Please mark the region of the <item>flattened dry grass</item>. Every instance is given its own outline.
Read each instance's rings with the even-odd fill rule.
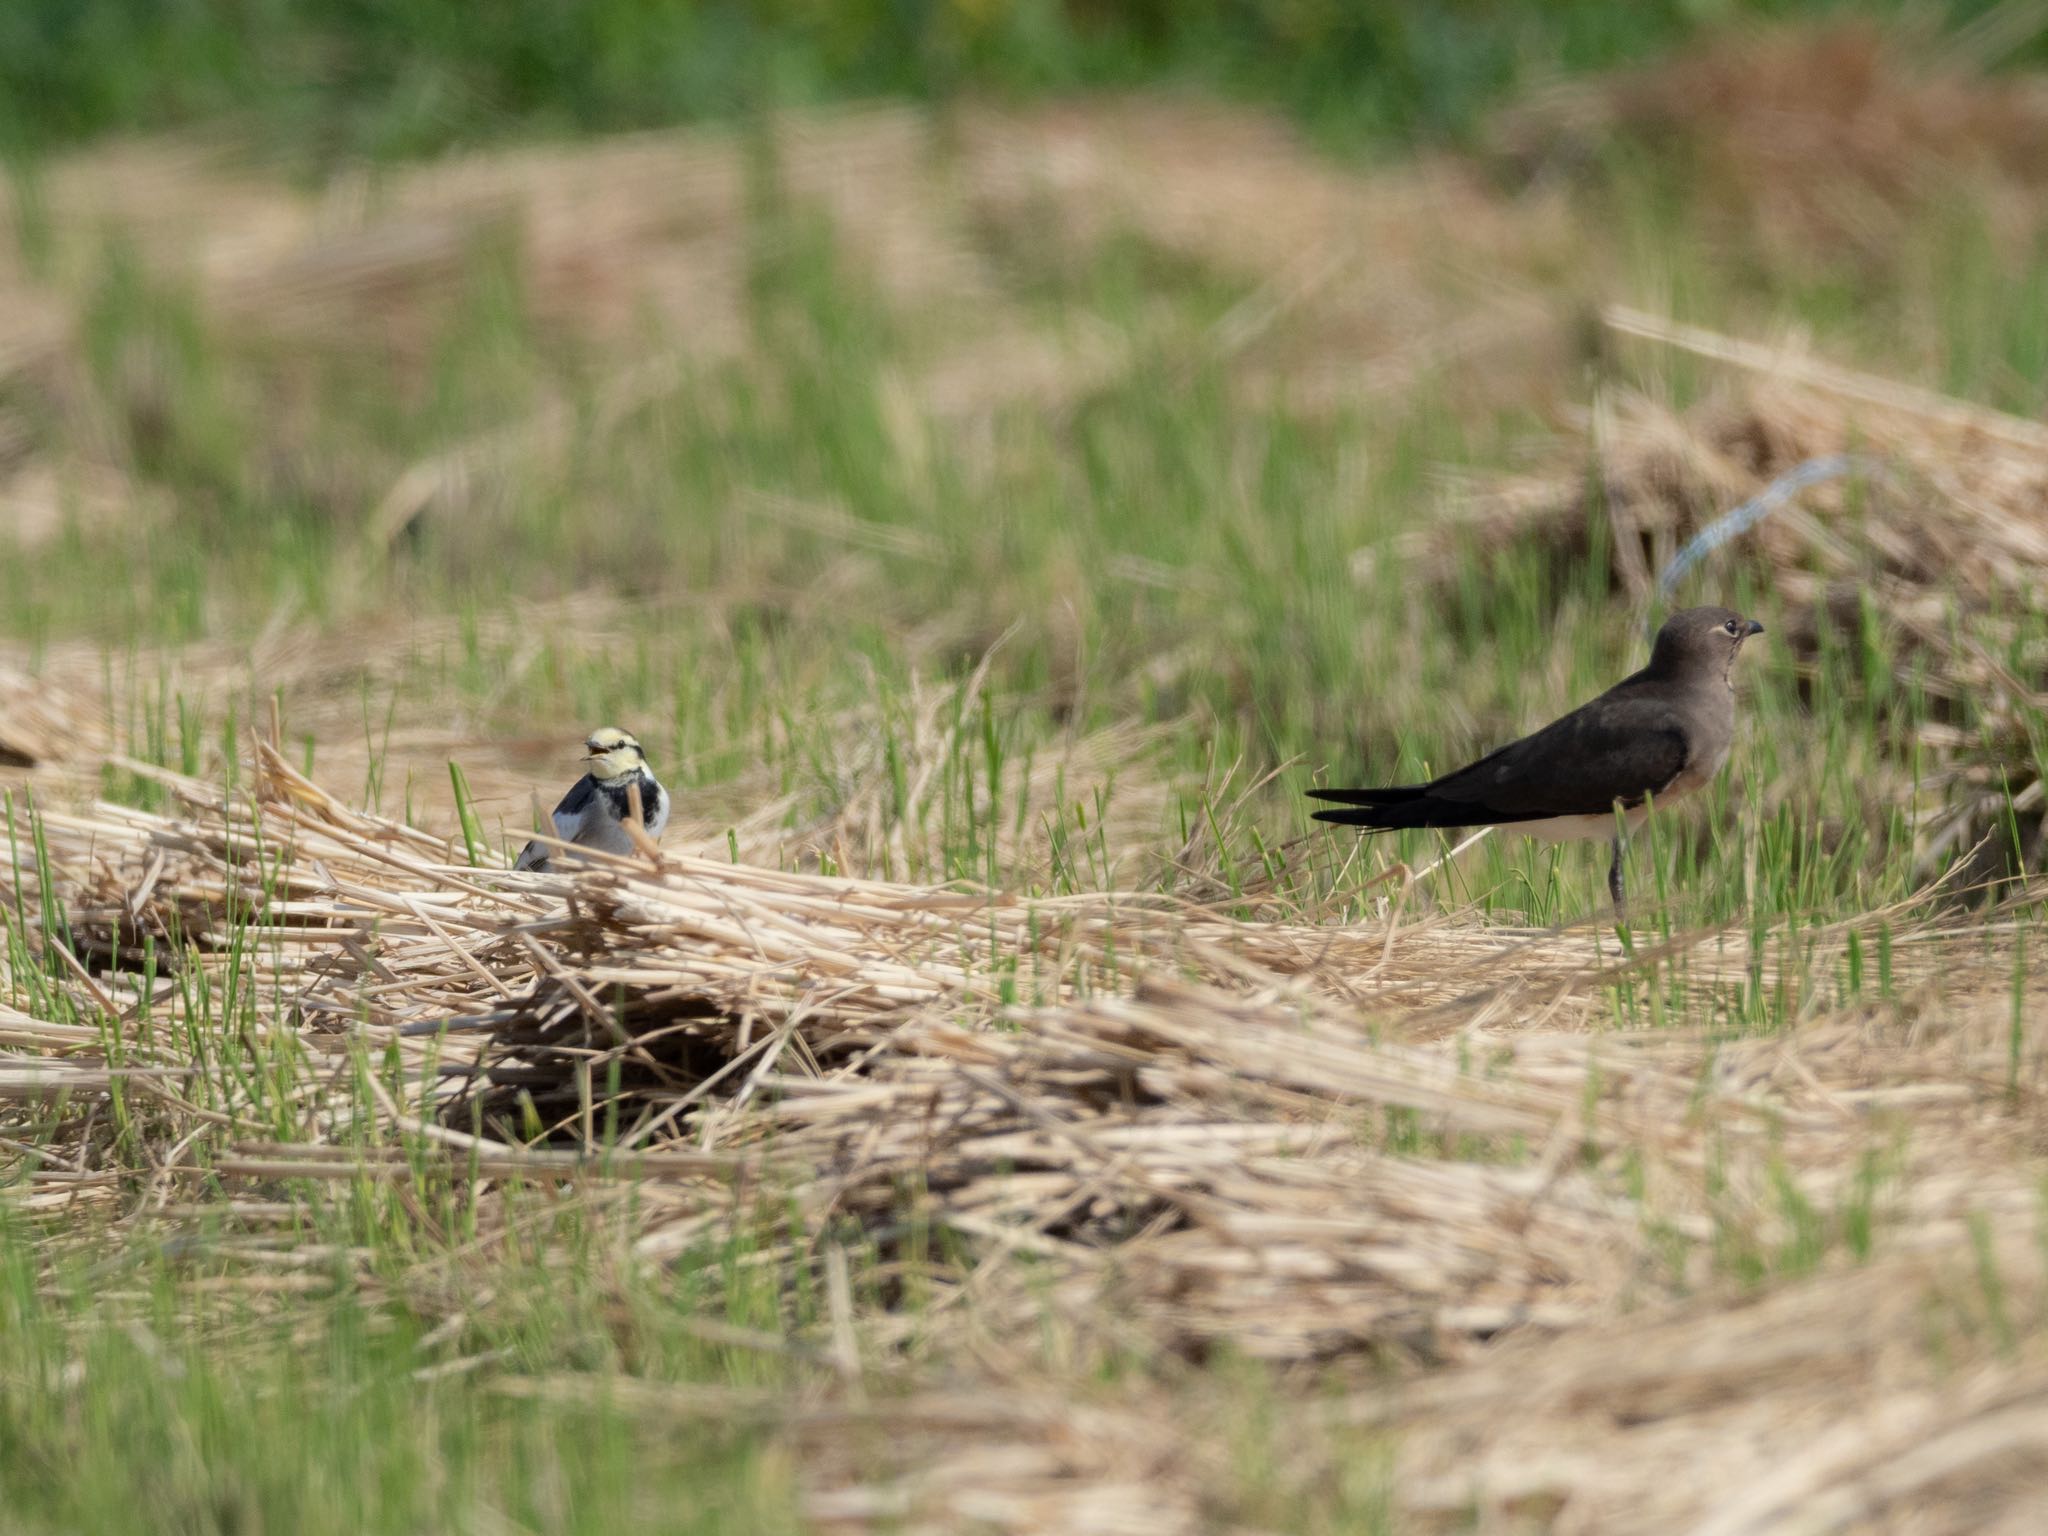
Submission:
[[[1994,1512],[2038,1498],[2039,1387],[2028,1319],[2037,1305],[2044,1046],[2011,1023],[2040,993],[1982,928],[1901,923],[1884,993],[1793,1003],[1768,1031],[1609,1028],[1620,999],[1657,993],[1674,1012],[1711,1016],[1716,995],[1781,992],[1840,965],[1859,940],[1846,926],[1790,951],[1712,929],[1624,949],[1612,934],[1389,920],[1335,928],[1250,920],[1138,892],[1043,898],[782,871],[679,854],[520,877],[452,840],[348,808],[264,745],[241,792],[167,775],[170,809],[36,817],[36,858],[7,916],[14,967],[44,1016],[0,1019],[6,1145],[36,1147],[7,1196],[17,1210],[74,1224],[118,1205],[128,1228],[174,1230],[195,1197],[267,1252],[333,1190],[432,1188],[477,1233],[511,1222],[536,1184],[611,1207],[625,1265],[690,1268],[736,1228],[775,1318],[759,1346],[816,1361],[825,1408],[679,1386],[509,1373],[503,1390],[560,1404],[617,1393],[652,1417],[740,1414],[800,1446],[808,1512],[829,1527],[988,1519],[1007,1529],[1174,1530],[1223,1490],[1198,1445],[1233,1433],[1198,1389],[1165,1376],[1059,1408],[1047,1360],[1375,1362],[1380,1381],[1333,1405],[1287,1400],[1277,1479],[1400,1425],[1385,1497],[1404,1519],[1471,1507],[1508,1518],[1534,1500],[1591,1513],[1750,1522],[1913,1507],[1972,1470],[1996,1469]],[[1799,1406],[1871,1378],[1880,1344],[1895,1378],[1867,1432],[1919,1450],[1888,1458]],[[1773,1462],[1807,1474],[1744,1487],[1668,1468],[1741,1456],[1768,1424]],[[1965,1383],[1929,1363],[1913,1315],[1974,1362]],[[373,1248],[318,1259],[425,1294]],[[1475,1458],[1455,1448],[1504,1411],[1516,1424]],[[1644,1441],[1641,1458],[1596,1454],[1603,1433]],[[844,1452],[875,1432],[894,1448],[871,1463]],[[1806,1276],[1759,1305],[1750,1286]]]

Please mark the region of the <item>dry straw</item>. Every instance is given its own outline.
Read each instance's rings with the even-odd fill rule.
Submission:
[[[1092,1408],[1033,1390],[1048,1327],[1083,1359],[1110,1347],[1201,1357],[1219,1345],[1282,1362],[1376,1358],[1413,1385],[1374,1389],[1337,1412],[1297,1404],[1300,1456],[1332,1437],[1404,1429],[1392,1496],[1410,1513],[1559,1507],[1703,1518],[1728,1491],[1712,1478],[1649,1477],[1592,1453],[1627,1402],[1649,1468],[1714,1455],[1725,1423],[1819,1435],[1795,1416],[1834,1380],[1871,1402],[1870,1441],[1829,1448],[1809,1478],[1719,1516],[1741,1531],[1859,1497],[1909,1504],[1941,1481],[2039,1433],[2031,1366],[1970,1334],[1973,1223],[1989,1222],[2007,1306],[2033,1294],[2041,1046],[2009,1034],[2010,978],[1978,934],[1900,933],[1896,1003],[1834,1012],[1817,996],[1773,1036],[1612,1028],[1657,995],[1679,1016],[1707,1018],[1744,988],[1826,974],[1846,935],[1826,930],[1753,954],[1745,935],[1702,931],[1624,956],[1610,935],[1426,924],[1337,928],[1254,921],[1136,893],[1049,899],[797,873],[688,857],[610,860],[558,877],[471,867],[445,839],[350,809],[264,746],[248,797],[159,772],[176,811],[42,815],[51,889],[26,865],[17,924],[57,992],[117,1029],[0,1015],[0,1135],[38,1137],[12,1199],[52,1213],[95,1205],[171,1220],[197,1189],[195,1146],[236,1192],[223,1209],[261,1232],[313,1181],[411,1176],[434,1161],[488,1206],[505,1180],[636,1189],[631,1242],[643,1262],[681,1262],[743,1213],[767,1222],[757,1263],[840,1297],[813,1346],[855,1397],[868,1372],[941,1349],[1006,1392],[1002,1411],[947,1417],[944,1394],[789,1418],[820,1520],[938,1530],[979,1518],[1013,1530],[1184,1530],[1212,1470],[1154,1422],[1160,1403]],[[238,1099],[165,1023],[180,982],[239,965],[252,1005],[238,1047],[291,1046],[284,1102]],[[1891,1334],[1842,1300],[1883,1284],[1909,1309],[1950,1296],[1982,1384],[1945,1388],[1903,1323]],[[371,1135],[337,1089],[357,1041],[405,1063],[402,1083],[376,1089]],[[852,1241],[922,1294],[920,1306],[832,1286],[834,1255]],[[120,1170],[104,1105],[116,1072],[150,1124],[148,1165]],[[1743,1307],[1735,1276],[1788,1263],[1817,1273],[1771,1311]],[[899,1460],[849,1460],[844,1423],[896,1423]],[[649,1387],[649,1413],[742,1411]],[[1478,1430],[1542,1392],[1554,1405],[1508,1434]],[[166,972],[147,1008],[132,973],[146,942]],[[1852,1228],[1893,1256],[1877,1270],[1853,1267]],[[242,1255],[266,1276],[297,1263],[281,1248]],[[575,1394],[574,1380],[513,1381],[506,1390]],[[1905,1437],[1939,1448],[1907,1459],[1872,1453]],[[1883,1459],[1877,1494],[1851,1482]],[[1922,1383],[1887,1409],[1891,1378]]]

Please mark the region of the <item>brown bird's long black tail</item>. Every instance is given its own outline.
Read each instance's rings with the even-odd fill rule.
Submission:
[[[1543,818],[1544,811],[1504,811],[1468,800],[1451,799],[1435,793],[1435,784],[1362,789],[1318,789],[1306,791],[1309,797],[1337,804],[1345,808],[1314,810],[1312,819],[1377,831],[1423,828],[1453,829]]]
[[[1315,820],[1378,831],[1455,824],[1437,819],[1440,815],[1471,814],[1471,806],[1454,807],[1434,799],[1427,784],[1369,789],[1319,789],[1307,791],[1311,798],[1335,803],[1343,809],[1318,809],[1311,814]]]

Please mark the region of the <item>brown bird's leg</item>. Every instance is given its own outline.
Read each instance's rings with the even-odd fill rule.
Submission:
[[[1608,885],[1618,920],[1624,918],[1625,896],[1625,887],[1623,861],[1625,844],[1617,837],[1612,840],[1613,858],[1608,875]]]

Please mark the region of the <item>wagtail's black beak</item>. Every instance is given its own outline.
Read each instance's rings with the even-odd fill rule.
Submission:
[[[1760,622],[1753,620],[1745,620],[1743,633],[1745,638],[1764,633],[1764,627]]]

